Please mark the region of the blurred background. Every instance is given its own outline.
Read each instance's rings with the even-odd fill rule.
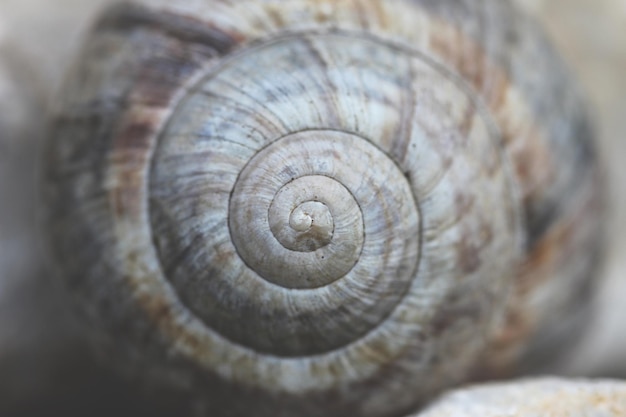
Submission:
[[[133,384],[122,381],[96,365],[82,339],[61,287],[47,272],[37,225],[38,214],[36,181],[38,161],[42,151],[46,110],[54,106],[54,96],[64,71],[99,9],[114,0],[0,0],[0,416],[72,415],[170,415],[194,405],[183,397],[163,395],[157,409]],[[540,20],[572,68],[588,97],[590,110],[595,116],[599,147],[606,168],[609,204],[606,264],[599,278],[602,282],[598,298],[598,311],[583,342],[555,371],[564,375],[626,378],[626,162],[626,43],[626,0],[513,0]]]

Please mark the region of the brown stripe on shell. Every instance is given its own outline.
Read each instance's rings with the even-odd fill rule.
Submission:
[[[489,61],[482,48],[461,33],[459,29],[438,21],[431,32],[431,47],[476,90],[480,92],[501,132],[503,149],[510,159],[521,194],[527,226],[527,259],[521,266],[505,324],[494,340],[492,349],[486,355],[488,366],[478,371],[476,375],[500,375],[510,371],[535,334],[548,326],[539,321],[541,308],[531,305],[532,301],[559,282],[564,291],[582,279],[590,282],[594,277],[587,272],[590,268],[578,272],[587,276],[579,277],[563,275],[565,264],[575,250],[592,251],[598,246],[599,230],[581,231],[580,225],[598,218],[599,181],[572,183],[567,194],[559,196],[555,203],[550,196],[550,186],[555,182],[556,170],[563,168],[548,139],[549,132],[534,123],[531,111],[519,106],[523,98],[512,84],[504,68],[495,67]],[[587,163],[578,165],[580,178],[595,176],[590,170],[593,157],[587,153]],[[585,196],[586,203],[580,204],[581,196]]]
[[[482,101],[486,104],[500,131],[503,149],[509,154],[523,199],[528,203],[529,200],[537,200],[554,178],[547,170],[554,169],[554,161],[550,159],[551,154],[548,148],[545,133],[534,123],[526,109],[517,107],[520,100],[504,69],[492,65],[482,48],[466,36],[457,28],[449,26],[443,22],[435,22],[431,34],[430,46],[439,55],[476,91],[480,93]],[[516,120],[509,120],[512,114],[516,116]]]
[[[101,30],[126,31],[146,30],[159,32],[173,39],[192,44],[199,44],[213,49],[217,55],[223,55],[229,52],[235,46],[243,41],[242,35],[219,28],[213,27],[207,22],[188,15],[183,15],[162,10],[155,10],[135,4],[122,4],[113,7],[98,21],[97,28]]]
[[[430,45],[435,52],[481,95],[483,102],[487,105],[501,132],[503,145],[513,165],[524,202],[528,226],[530,230],[527,242],[531,245],[540,238],[558,217],[562,207],[551,207],[550,189],[556,180],[556,170],[561,168],[562,161],[549,137],[554,132],[542,127],[534,119],[538,117],[546,117],[545,114],[538,115],[535,108],[524,103],[523,91],[516,87],[508,74],[509,68],[496,66],[490,59],[483,48],[459,29],[444,22],[435,20],[432,24]],[[584,178],[594,157],[586,142],[572,137],[572,146],[582,148],[582,162],[578,168],[578,178]],[[576,194],[577,181],[571,180],[568,192],[557,197],[564,206],[572,194]],[[589,139],[592,135],[584,121],[576,133],[583,139]],[[586,116],[581,112],[580,119],[586,121]]]
[[[215,57],[230,50],[239,40],[228,33],[207,29],[206,24],[176,15],[166,17],[149,9],[122,5],[106,14],[97,24],[87,43],[82,63],[70,72],[66,84],[79,84],[75,91],[90,94],[88,103],[83,96],[68,94],[54,117],[56,134],[66,139],[61,148],[49,150],[49,181],[63,181],[65,185],[54,194],[48,193],[54,233],[66,236],[67,245],[52,245],[57,256],[69,265],[68,277],[75,279],[71,286],[82,287],[86,286],[83,268],[74,259],[80,258],[91,263],[98,272],[99,281],[92,284],[98,291],[118,280],[131,287],[128,294],[119,293],[116,306],[110,305],[107,298],[97,300],[85,310],[92,313],[95,306],[109,315],[102,325],[114,334],[120,335],[114,346],[98,348],[108,356],[121,349],[133,357],[134,348],[123,342],[123,335],[153,339],[156,345],[162,343],[164,336],[146,328],[139,322],[115,319],[121,310],[132,309],[139,315],[147,314],[164,329],[173,329],[175,318],[179,313],[157,292],[146,291],[146,286],[133,278],[146,272],[136,253],[127,252],[124,259],[117,258],[124,250],[116,251],[119,230],[125,228],[125,222],[142,216],[146,168],[158,133],[164,120],[188,82]],[[199,346],[200,342],[181,332],[172,331],[171,340],[188,338],[188,346]],[[107,262],[121,263],[127,275],[118,277]],[[126,356],[120,356],[122,369],[140,367],[139,362],[128,362]],[[89,83],[108,87],[98,91],[93,91]],[[98,235],[102,242],[92,242],[89,235]],[[96,340],[107,345],[98,334]],[[134,36],[126,36],[130,30]]]
[[[533,247],[521,267],[507,313],[506,321],[494,337],[491,349],[485,353],[487,366],[482,366],[474,371],[477,379],[509,376],[516,371],[513,365],[523,357],[534,366],[552,358],[547,353],[559,354],[552,350],[566,339],[575,342],[578,334],[566,331],[568,325],[576,327],[576,323],[561,325],[557,320],[567,321],[568,316],[579,319],[582,313],[587,313],[593,299],[591,295],[596,282],[589,271],[593,271],[600,260],[602,224],[603,198],[596,172],[581,188],[581,195],[568,213],[564,214]],[[552,294],[555,285],[564,293],[568,294],[565,298]],[[583,262],[584,268],[567,268],[575,262]],[[529,357],[532,352],[537,357]]]

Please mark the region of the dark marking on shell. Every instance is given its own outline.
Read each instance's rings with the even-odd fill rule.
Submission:
[[[190,43],[198,43],[210,46],[220,55],[224,55],[230,51],[238,44],[242,43],[245,38],[242,34],[234,33],[228,33],[223,30],[212,26],[208,23],[190,16],[185,16],[165,11],[155,11],[145,7],[127,4],[123,4],[113,8],[96,24],[99,30],[109,29],[119,31],[134,31],[140,28],[145,28],[164,33],[171,37]]]
[[[482,309],[480,305],[472,304],[468,304],[464,299],[464,294],[460,291],[455,291],[449,295],[446,299],[442,300],[441,305],[436,314],[432,319],[431,324],[431,329],[435,337],[439,336],[454,327],[458,322],[467,320],[474,321],[479,321],[482,314]]]
[[[458,254],[458,265],[461,271],[464,275],[473,273],[479,269],[481,264],[480,249],[474,242],[472,234],[464,231],[460,240],[455,246]]]
[[[158,119],[154,120],[136,118],[130,123],[122,128],[122,129],[116,136],[115,142],[116,146],[115,150],[124,150],[124,154],[133,149],[140,150],[146,149],[149,145],[151,135],[155,132],[155,128],[159,121]]]

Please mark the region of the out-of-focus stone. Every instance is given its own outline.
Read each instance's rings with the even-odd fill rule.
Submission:
[[[626,383],[614,381],[598,381],[547,379],[538,379],[471,387],[447,394],[425,411],[414,417],[560,417],[626,417]]]

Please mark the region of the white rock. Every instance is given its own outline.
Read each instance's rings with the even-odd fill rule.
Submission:
[[[553,378],[531,380],[523,380],[515,382],[474,386],[449,393],[416,417],[621,417],[626,416],[626,382],[606,380],[565,380]]]

